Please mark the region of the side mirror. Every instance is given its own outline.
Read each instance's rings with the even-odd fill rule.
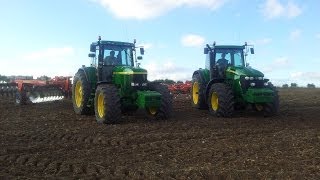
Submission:
[[[143,55],[144,55],[144,48],[140,48],[140,54]]]
[[[90,53],[89,52],[88,57],[92,58],[96,57],[96,54],[94,53]]]
[[[90,46],[90,52],[96,52],[96,46],[92,44]]]
[[[209,50],[208,48],[204,48],[204,54],[208,54]]]
[[[252,54],[254,54],[254,48],[250,48],[251,55]]]
[[[142,56],[137,56],[137,57],[138,60],[142,60],[143,59]]]

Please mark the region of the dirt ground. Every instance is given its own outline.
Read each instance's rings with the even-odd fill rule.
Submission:
[[[143,111],[131,116],[124,116],[119,124],[112,125],[100,125],[95,122],[94,116],[80,116],[74,114],[71,100],[36,104],[24,106],[16,106],[10,98],[0,96],[0,179],[7,178],[22,178],[41,179],[45,178],[80,179],[188,179],[237,178],[242,179],[271,178],[320,179],[320,89],[280,90],[280,113],[277,117],[265,118],[249,109],[244,112],[238,112],[234,118],[216,118],[208,115],[208,111],[191,109],[189,96],[179,96],[174,99],[174,115],[172,119],[165,121],[157,121],[150,119]]]

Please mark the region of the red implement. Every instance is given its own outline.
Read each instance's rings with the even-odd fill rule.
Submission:
[[[35,103],[42,102],[58,100],[71,97],[71,77],[56,76],[53,79],[45,80],[23,79],[13,80],[12,83],[8,83],[0,84],[0,94],[4,95],[7,94],[15,95],[16,103],[19,104]]]

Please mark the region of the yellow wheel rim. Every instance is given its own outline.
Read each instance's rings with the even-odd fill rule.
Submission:
[[[153,107],[149,107],[148,110],[149,108],[149,112],[151,115],[155,115],[157,113],[157,109],[159,108]]]
[[[255,107],[257,111],[262,111],[263,109],[263,105],[259,104],[255,104]]]
[[[219,106],[218,101],[218,96],[216,92],[213,92],[211,96],[211,106],[214,111],[216,111],[217,110]]]
[[[192,94],[193,102],[194,104],[198,104],[199,98],[199,83],[198,82],[194,82],[193,86],[192,87]]]
[[[104,108],[105,110],[104,105],[104,97],[103,93],[100,93],[98,97],[98,102],[97,106],[99,117],[102,118],[106,115],[105,114]]]
[[[81,81],[77,81],[75,89],[75,99],[76,105],[77,107],[81,107],[82,103],[83,96],[82,91],[83,91],[82,86],[82,85]]]

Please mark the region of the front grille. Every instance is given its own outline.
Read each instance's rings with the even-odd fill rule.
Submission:
[[[241,87],[244,93],[245,92],[246,92],[249,87],[251,87],[250,83],[251,85],[251,83],[255,83],[255,86],[252,87],[256,88],[265,88],[265,87],[264,83],[269,80],[266,79],[264,80],[253,79],[255,80],[245,80],[245,78],[243,75],[240,79]]]
[[[147,81],[147,74],[133,74],[133,80],[132,78],[133,83],[137,83],[141,84],[142,83],[146,83]]]

